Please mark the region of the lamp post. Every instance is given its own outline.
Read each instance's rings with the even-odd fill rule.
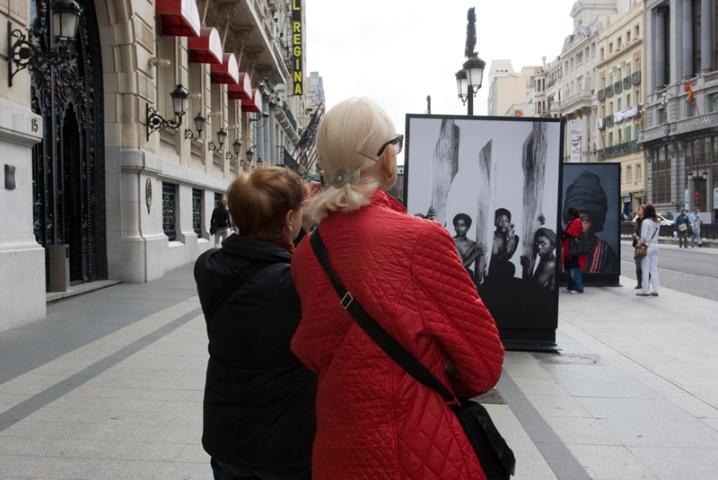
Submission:
[[[19,72],[29,67],[35,71],[70,63],[77,54],[68,46],[76,39],[79,21],[83,10],[75,0],[57,0],[51,5],[52,21],[52,32],[54,36],[55,44],[50,48],[43,48],[40,39],[45,35],[47,27],[42,24],[32,28],[27,28],[24,33],[21,29],[12,29],[12,22],[8,22],[7,48],[8,78],[9,87],[13,86],[13,78]]]
[[[470,8],[468,12],[467,37],[465,52],[467,61],[463,63],[462,69],[455,73],[457,84],[458,96],[461,100],[463,104],[467,104],[467,111],[469,116],[473,115],[474,98],[480,88],[481,88],[485,62],[479,58],[475,48],[476,41],[475,20],[476,20],[474,8]]]

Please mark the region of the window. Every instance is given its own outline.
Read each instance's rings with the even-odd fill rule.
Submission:
[[[671,162],[668,155],[667,146],[662,146],[653,150],[652,158],[653,160],[652,176],[653,192],[653,199],[654,203],[667,203],[671,201],[670,180],[671,182]]]
[[[617,111],[619,112],[622,111],[622,99],[619,97],[617,100],[616,112]]]
[[[718,112],[718,93],[714,93],[708,96],[708,111],[711,112]]]
[[[632,141],[631,134],[631,127],[629,126],[630,127],[625,127],[623,133],[624,138],[623,139],[623,143],[627,143]]]
[[[603,60],[604,60],[605,56],[605,52],[603,47],[601,48],[600,49],[600,59]]]
[[[609,54],[612,53],[613,53],[613,43],[609,43]]]
[[[697,110],[696,108],[696,104],[695,100],[691,103],[686,103],[687,107],[686,113],[688,117],[692,117],[696,115]]]
[[[631,32],[629,31],[627,32],[626,33],[626,42],[627,44],[630,43],[631,39]]]
[[[174,113],[170,93],[175,87],[175,70],[172,65],[169,66],[159,65],[155,68],[156,76],[157,97],[156,104],[158,113],[167,119],[174,119]],[[157,36],[157,57],[161,59],[168,60],[174,63],[175,57],[175,37],[167,36]]]
[[[635,30],[635,34],[634,36],[635,38],[639,38],[640,36],[640,27],[639,25],[635,25],[634,32]]]
[[[632,167],[630,166],[628,166],[626,170],[626,174],[625,183],[630,183],[632,179]]]
[[[631,95],[629,92],[626,96],[626,107],[629,108],[632,106],[631,101]]]
[[[638,123],[634,125],[634,138],[637,142],[638,141],[640,132],[640,123],[639,125]]]
[[[163,182],[162,187],[162,198],[163,220],[163,231],[170,241],[175,241],[177,237],[176,227],[177,219],[177,185],[172,183]]]
[[[635,175],[634,180],[635,178],[635,183],[640,183],[642,179],[642,168],[640,164],[637,164],[635,168]]]
[[[193,231],[199,236],[197,237],[202,237],[203,218],[202,212],[203,210],[203,200],[202,202],[203,195],[203,191],[198,189],[192,189],[192,209],[193,227]]]
[[[609,132],[608,135],[608,141],[607,146],[609,147],[613,146],[613,132]]]
[[[617,40],[617,51],[621,49],[622,47],[622,39],[620,36]]]
[[[640,90],[635,90],[634,95],[635,100],[637,105],[641,103],[640,96]]]

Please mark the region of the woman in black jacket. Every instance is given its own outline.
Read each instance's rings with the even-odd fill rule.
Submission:
[[[207,370],[204,403],[203,445],[210,457],[215,480],[289,480],[310,479],[311,449],[315,428],[314,406],[316,387],[316,377],[303,366],[290,350],[290,341],[301,318],[300,304],[290,273],[290,264],[294,241],[302,227],[303,207],[308,191],[297,174],[283,167],[261,168],[238,178],[228,190],[229,211],[241,234],[229,236],[222,244],[222,248],[205,251],[196,262],[194,272],[209,337],[209,360]]]

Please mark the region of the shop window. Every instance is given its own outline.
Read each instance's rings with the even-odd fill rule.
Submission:
[[[163,226],[163,231],[170,241],[175,241],[177,238],[176,224],[177,226],[177,195],[178,185],[171,183],[163,182],[162,189]]]
[[[199,189],[192,189],[192,208],[193,230],[198,236],[198,237],[202,237],[203,223],[203,191]]]

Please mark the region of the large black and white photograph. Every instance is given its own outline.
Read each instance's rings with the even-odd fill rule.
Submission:
[[[586,261],[582,274],[584,283],[588,285],[619,285],[620,271],[620,163],[580,163],[576,164],[563,164],[563,173],[562,212],[572,208],[577,209],[586,240]]]
[[[461,260],[495,319],[505,342],[553,342],[558,312],[557,297],[559,210],[561,138],[561,121],[547,119],[407,115],[407,154],[405,164],[405,196],[409,213],[441,223],[452,235]]]

